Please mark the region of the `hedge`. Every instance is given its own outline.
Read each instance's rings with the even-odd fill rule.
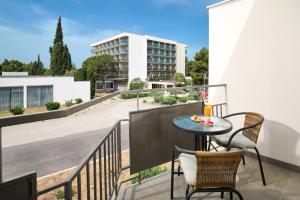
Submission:
[[[125,94],[121,94],[121,99],[128,99],[137,98],[137,93],[123,93]],[[147,97],[150,95],[147,93],[140,93],[139,95],[140,99],[142,97]]]
[[[163,104],[172,105],[177,103],[177,99],[175,97],[171,96],[165,96],[161,99],[161,103]]]

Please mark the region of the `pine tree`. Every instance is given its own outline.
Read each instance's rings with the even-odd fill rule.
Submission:
[[[59,17],[58,20],[55,37],[53,42],[53,46],[49,48],[50,56],[51,56],[50,61],[50,67],[53,76],[58,75],[64,75],[67,70],[71,70],[72,66],[71,56],[68,50],[68,49],[67,45],[64,45],[63,40],[63,35],[61,21],[61,17]]]

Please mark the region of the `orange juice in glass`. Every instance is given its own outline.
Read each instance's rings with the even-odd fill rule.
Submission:
[[[211,117],[212,113],[212,105],[210,104],[206,104],[204,107],[204,116],[207,117]]]

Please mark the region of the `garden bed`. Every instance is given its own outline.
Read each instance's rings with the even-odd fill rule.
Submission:
[[[75,168],[73,168],[51,175],[44,177],[39,178],[37,185],[39,190],[46,187],[50,186],[66,179]],[[167,163],[160,166],[141,172],[142,180],[149,178],[167,171],[171,169],[171,164]],[[64,188],[60,188],[45,194],[39,197],[38,200],[50,200],[63,199],[64,195]],[[86,171],[84,167],[81,173],[81,182],[82,186],[81,189],[82,197],[85,197],[87,192],[86,187]],[[122,165],[126,167],[129,163],[129,151],[127,150],[122,152]],[[119,183],[131,177],[130,174],[129,169],[123,171],[119,179]],[[93,171],[93,166],[91,162],[90,167],[90,174],[91,176],[90,181],[90,185],[91,195],[94,187],[93,178],[92,179]],[[77,199],[76,190],[77,192],[77,183],[76,178],[72,185],[73,193],[73,200]],[[124,183],[124,187],[138,182],[137,177],[131,181]],[[99,177],[99,168],[97,168],[97,177]],[[99,186],[99,180],[97,180],[97,186]],[[99,196],[99,191],[98,194]],[[84,199],[86,198],[81,198]]]

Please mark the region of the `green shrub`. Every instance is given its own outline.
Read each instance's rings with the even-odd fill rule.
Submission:
[[[140,174],[141,176],[141,181],[152,177],[158,175],[167,171],[168,170],[167,167],[157,166],[141,172]],[[135,178],[131,180],[131,183],[134,184],[138,182],[139,181],[138,178]]]
[[[145,83],[143,81],[142,82],[140,78],[135,78],[130,82],[129,89],[132,90],[139,89],[143,89],[145,85]]]
[[[56,102],[49,102],[45,105],[48,111],[54,110],[58,110],[60,107],[60,103]]]
[[[65,199],[65,194],[63,190],[59,189],[55,192],[55,196],[57,200],[60,200]],[[72,188],[72,198],[76,193]]]
[[[68,107],[69,107],[75,104],[72,99],[71,100],[65,101],[65,105]]]
[[[195,93],[190,93],[187,97],[187,99],[188,101],[193,100],[199,100],[199,96],[198,93],[194,92]]]
[[[155,103],[160,103],[161,102],[163,98],[163,94],[161,93],[157,93],[156,95],[155,93],[154,100]]]
[[[178,101],[181,102],[187,102],[188,101],[188,97],[184,96],[182,97],[178,97]]]
[[[190,79],[185,79],[185,85],[188,86],[192,85],[192,80]]]
[[[20,107],[17,107],[10,109],[10,112],[14,115],[20,115],[24,113],[24,109]]]
[[[64,199],[64,191],[60,189],[56,191],[55,194],[56,199],[59,200]]]
[[[80,98],[75,98],[77,99],[73,99],[75,100],[75,104],[79,104],[83,102],[84,101]]]
[[[177,103],[177,99],[175,97],[171,96],[164,96],[161,101],[162,104],[172,105]]]
[[[125,94],[121,94],[121,99],[128,99],[137,98],[137,93],[123,93]],[[146,97],[150,96],[149,95],[148,93],[140,93],[139,96],[139,98]]]

